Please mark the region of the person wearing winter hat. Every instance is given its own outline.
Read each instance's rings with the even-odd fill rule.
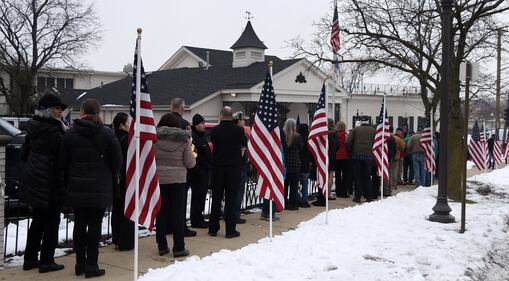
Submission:
[[[60,149],[64,133],[64,127],[61,121],[62,110],[66,107],[56,95],[46,94],[39,101],[33,118],[28,122],[26,140],[20,152],[21,160],[25,162],[22,173],[20,187],[20,199],[29,205],[33,210],[33,217],[28,232],[24,259],[23,270],[38,268],[40,273],[62,270],[64,265],[56,264],[54,258],[55,251],[58,241],[58,230],[60,222],[60,212],[66,196],[63,170],[57,161],[60,155]],[[40,250],[40,259],[37,257]]]
[[[211,152],[205,134],[205,119],[199,114],[195,114],[192,119],[192,141],[197,155],[195,167],[189,170],[190,176],[189,178],[192,192],[191,197],[191,212],[190,216],[191,220],[191,226],[195,228],[208,228],[208,224],[204,218],[205,201],[208,188],[211,162]]]

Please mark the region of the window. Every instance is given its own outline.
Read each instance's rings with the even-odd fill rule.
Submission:
[[[55,87],[55,79],[51,77],[47,77],[46,82],[46,84],[47,88],[51,88]]]
[[[260,52],[251,52],[251,57],[257,59],[261,59],[262,57],[262,53]]]
[[[57,78],[57,87],[58,89],[62,89],[65,88],[65,79],[63,78]]]
[[[37,77],[37,87],[38,91],[43,91],[46,87],[46,77]]]
[[[75,81],[71,78],[67,78],[69,79],[65,79],[65,88],[72,89],[74,88],[73,82]]]
[[[246,52],[236,52],[235,54],[235,58],[239,59],[241,58],[245,58],[246,56]]]

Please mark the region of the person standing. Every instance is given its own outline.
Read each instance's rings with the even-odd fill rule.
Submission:
[[[347,137],[346,142],[347,149],[351,155],[354,173],[353,173],[355,185],[355,195],[353,201],[357,203],[361,203],[361,195],[364,194],[367,203],[372,201],[371,173],[373,165],[373,156],[372,158],[373,145],[375,134],[375,128],[371,127],[366,121],[361,121],[361,126],[355,127]]]
[[[393,179],[394,183],[395,183],[394,188],[397,189],[397,185],[401,184],[402,180],[403,165],[403,161],[405,153],[405,143],[403,139],[402,138],[402,132],[398,129],[395,135],[394,133],[394,137],[396,144],[396,151],[395,160],[396,168],[395,179]]]
[[[388,152],[389,172],[389,177],[388,181],[385,181],[383,193],[384,196],[390,196],[392,195],[392,191],[396,185],[398,183],[394,181],[396,178],[397,173],[395,160],[395,156],[397,152],[397,148],[396,143],[394,136],[394,129],[392,125],[390,125],[389,128],[390,136],[387,141]]]
[[[240,178],[239,191],[236,198],[235,212],[236,224],[242,224],[246,223],[246,219],[240,218],[240,213],[242,204],[244,197],[246,188],[246,184],[247,174],[249,166],[249,159],[247,154],[246,147],[242,147],[241,150],[242,160],[240,168],[241,172],[240,174]],[[246,120],[250,118],[246,116],[240,111],[233,114],[233,122],[244,130]]]
[[[408,142],[407,147],[407,152],[412,153],[412,163],[414,172],[415,184],[416,187],[423,186],[425,185],[425,171],[424,162],[425,164],[424,152],[420,144],[421,137],[423,128],[420,125],[417,132],[412,136]]]
[[[209,223],[209,236],[216,236],[220,228],[219,221],[223,196],[225,197],[224,214],[226,226],[226,238],[234,238],[240,236],[240,232],[236,231],[235,206],[235,200],[238,194],[238,190],[240,181],[240,167],[242,162],[241,147],[247,147],[247,140],[244,130],[233,123],[232,110],[229,106],[224,106],[220,113],[220,124],[213,128],[210,134],[213,147],[211,176],[212,186],[212,208]]]
[[[187,130],[187,131],[191,132],[191,128],[190,124],[187,120],[183,118],[185,103],[184,99],[178,97],[171,100],[171,111],[176,117],[178,121],[178,127],[183,130]],[[193,237],[197,235],[197,232],[192,230],[188,228],[187,224],[185,225],[184,236],[187,237]],[[188,200],[188,191],[190,186],[190,182],[189,173],[188,173],[186,182],[185,186],[186,186],[185,199],[186,205]],[[168,219],[167,226],[167,234],[171,234],[172,230],[171,228],[172,222],[170,221],[172,217],[169,213],[167,217]]]
[[[191,198],[191,226],[195,228],[208,228],[208,224],[204,218],[204,213],[206,197],[209,185],[209,179],[211,163],[211,153],[209,145],[205,135],[205,119],[199,114],[194,114],[192,121],[192,141],[197,155],[195,167],[189,170],[189,177],[192,191]]]
[[[495,168],[494,149],[495,139],[495,134],[492,134],[490,138],[487,141],[488,145],[489,159],[489,164],[488,169],[490,169],[490,168],[494,170]]]
[[[350,170],[350,156],[348,151],[346,148],[346,143],[347,133],[345,132],[346,126],[345,122],[339,121],[336,125],[339,142],[339,147],[336,153],[335,158],[336,165],[335,174],[336,197],[348,198],[349,186],[351,185]]]
[[[288,118],[285,122],[283,130],[284,132],[284,140],[286,145],[283,147],[285,170],[285,179],[284,183],[285,195],[285,201],[288,200],[284,207],[289,210],[298,210],[298,184],[300,173],[301,163],[300,158],[302,153],[303,147],[301,136],[296,131],[296,119]]]
[[[191,135],[189,131],[180,129],[177,116],[172,113],[169,113],[162,116],[157,126],[157,133],[158,141],[154,147],[154,151],[159,179],[161,196],[161,209],[157,215],[156,222],[156,241],[158,245],[158,252],[160,256],[166,255],[169,251],[168,244],[166,238],[168,218],[166,216],[170,215],[171,219],[174,243],[172,250],[174,257],[181,257],[189,255],[189,251],[185,249],[184,234],[186,219],[186,205],[185,194],[187,190],[185,186],[187,175],[187,169],[193,168],[196,163],[191,146]]]
[[[65,169],[68,197],[67,204],[74,209],[75,221],[73,233],[73,240],[76,257],[75,274],[80,275],[84,273],[87,278],[105,275],[105,270],[98,267],[99,244],[101,235],[102,225],[105,209],[112,204],[113,190],[113,174],[119,170],[122,164],[122,154],[120,146],[111,129],[104,126],[100,116],[100,103],[94,99],[85,99],[81,105],[80,118],[74,121],[74,126],[67,131],[62,141],[61,159],[62,165]]]
[[[328,196],[328,200],[335,200],[336,198],[331,194],[334,178],[334,174],[336,167],[336,154],[339,149],[339,136],[335,128],[335,124],[333,119],[329,118],[328,121],[328,173],[329,173],[327,185],[328,185],[328,190],[327,194]],[[337,194],[337,189],[336,192]]]
[[[65,129],[67,129],[60,119],[65,106],[56,95],[46,94],[39,101],[33,118],[28,122],[26,140],[21,150],[21,160],[25,162],[21,177],[20,188],[20,199],[31,207],[33,212],[33,218],[28,231],[23,266],[23,270],[38,268],[40,273],[62,270],[64,265],[56,264],[54,260],[55,249],[58,242],[58,230],[60,222],[60,213],[66,194],[63,178],[63,170],[59,164],[60,148]],[[40,250],[40,260],[37,259]]]
[[[413,131],[409,133],[404,137],[405,145],[405,155],[403,163],[403,179],[405,184],[410,185],[413,183],[414,177],[414,173],[412,159],[412,155],[409,151],[407,147],[409,140],[414,133]]]
[[[301,196],[299,200],[298,206],[303,208],[307,208],[311,207],[308,201],[309,181],[309,177],[311,164],[313,160],[313,158],[307,146],[308,139],[309,133],[309,129],[307,124],[299,124],[297,127],[297,133],[301,136],[302,140],[303,146],[302,152],[300,158],[301,164],[300,175],[299,179],[301,187]]]
[[[114,187],[113,205],[111,221],[112,231],[112,242],[118,250],[122,251],[131,250],[134,248],[134,222],[124,216],[126,189],[126,168],[128,144],[128,135],[130,124],[129,115],[123,112],[119,112],[113,119],[113,126],[116,137],[120,145],[123,161],[120,169],[115,176],[117,177]]]

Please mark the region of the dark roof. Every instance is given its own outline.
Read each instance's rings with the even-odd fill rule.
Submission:
[[[250,21],[248,21],[244,30],[240,37],[230,48],[230,49],[234,49],[246,47],[256,47],[254,48],[268,49],[258,37],[255,32],[252,26]]]
[[[268,60],[274,61],[273,73],[276,74],[297,62],[301,59],[282,60],[276,57],[268,56],[265,57],[265,62],[258,62],[246,67],[236,68],[232,68],[232,52],[216,50],[190,47],[186,47],[200,57],[208,50],[211,52],[211,66],[207,71],[203,68],[184,68],[155,71],[147,74],[147,81],[153,105],[169,105],[171,100],[176,97],[180,97],[184,98],[187,104],[192,104],[210,95],[219,90],[226,89],[244,89],[249,88],[263,81],[267,68]],[[95,98],[99,100],[101,104],[128,105],[130,100],[131,88],[131,76],[122,79],[90,90],[78,99],[76,99],[76,94],[72,95],[62,95],[62,99],[65,104],[78,106],[84,98]],[[212,57],[217,56],[218,60],[214,63]],[[229,56],[225,56],[224,53],[229,53]],[[218,58],[222,57],[225,61]]]
[[[209,62],[211,66],[224,66],[231,67],[233,60],[233,52],[229,51],[213,49],[203,48],[188,46],[183,46],[187,49],[193,53],[201,59],[205,61],[207,60],[206,53],[209,52]],[[275,62],[281,60],[278,56],[270,56],[266,55],[265,58],[267,61],[271,60]]]

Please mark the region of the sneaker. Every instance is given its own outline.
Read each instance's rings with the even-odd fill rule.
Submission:
[[[197,235],[197,232],[192,230],[188,228],[185,228],[184,233],[184,237],[193,237]]]
[[[99,277],[105,275],[105,270],[103,269],[99,269],[98,265],[91,266],[87,265],[85,269],[85,276],[87,279],[90,278]]]
[[[236,220],[236,224],[245,224],[247,222],[246,219],[241,218],[237,218]]]
[[[39,273],[45,273],[49,272],[58,271],[64,269],[64,265],[58,264],[57,264],[54,262],[53,262],[49,264],[40,264],[39,267]]]
[[[240,236],[240,232],[236,231],[233,232],[228,234],[226,234],[225,238],[235,238]]]
[[[165,249],[159,249],[158,252],[160,256],[163,256],[169,253],[169,249],[167,248],[163,248]]]
[[[184,250],[178,251],[173,251],[173,257],[175,258],[188,256],[189,255],[189,251],[185,249]]]
[[[25,261],[23,265],[23,270],[25,271],[37,268],[39,267],[39,261],[35,260],[37,261]]]

